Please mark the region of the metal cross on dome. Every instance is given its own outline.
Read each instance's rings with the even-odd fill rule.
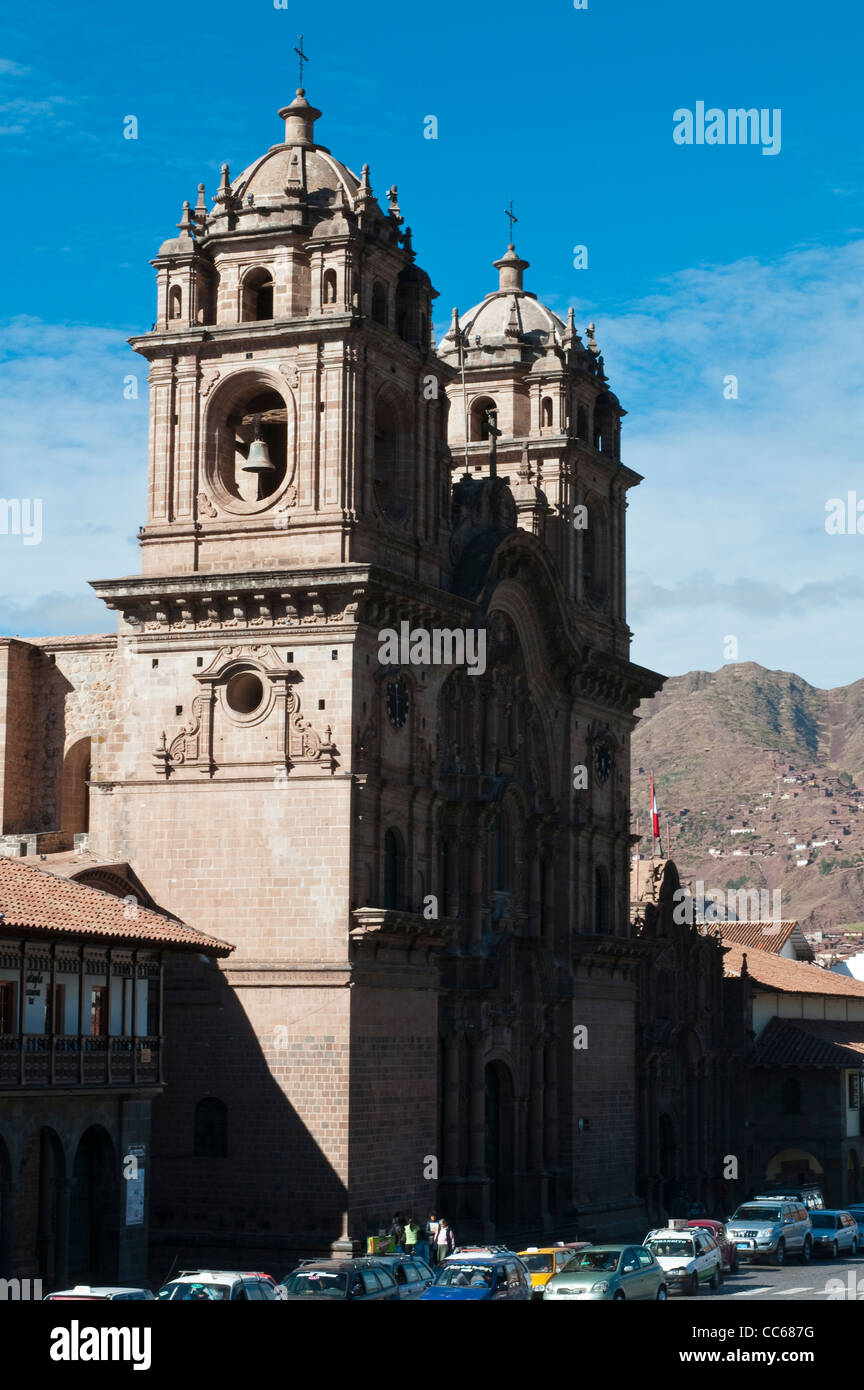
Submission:
[[[505,216],[509,219],[510,225],[509,237],[511,242],[513,238],[513,224],[517,222],[518,219],[513,212],[513,201],[511,198],[509,205],[509,209],[505,211]]]
[[[301,33],[298,37],[298,45],[294,47],[294,52],[298,54],[299,62],[299,86],[303,88],[303,64],[310,60],[303,50],[303,37]]]

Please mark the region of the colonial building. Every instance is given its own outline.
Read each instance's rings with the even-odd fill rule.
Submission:
[[[42,1281],[44,1291],[76,1281],[140,1283],[148,1273],[148,1199],[152,1173],[151,1110],[165,1083],[163,986],[166,959],[184,953],[202,953],[209,959],[228,956],[231,947],[147,907],[128,881],[121,899],[117,888],[88,885],[100,876],[85,856],[69,855],[50,873],[21,858],[0,857],[0,1279]]]
[[[178,963],[166,983],[171,1086],[154,1111],[154,1241],[186,1258],[282,1262],[301,1249],[351,1247],[394,1210],[442,1208],[465,1235],[559,1226],[580,1212],[596,1230],[642,1220],[636,1189],[636,967],[644,951],[629,921],[629,741],[636,706],[662,679],[630,662],[624,587],[626,490],[641,480],[620,460],[620,406],[609,389],[599,351],[522,287],[526,265],[511,246],[498,263],[499,288],[454,321],[436,354],[432,337],[433,283],[420,267],[393,186],[379,205],[367,165],[358,176],[316,141],[318,112],[298,89],[281,140],[235,177],[226,166],[210,210],[203,188],[155,259],[159,299],[155,327],[131,343],[150,365],[151,409],[148,517],[141,530],[142,574],[93,585],[119,619],[117,638],[69,640],[50,713],[19,696],[53,652],[17,643],[6,689],[6,761],[32,746],[50,769],[47,803],[16,761],[0,833],[36,849],[33,834],[88,832],[91,853],[130,866],[150,895],[184,920],[238,943],[231,961]],[[200,1122],[202,1103],[219,1103],[219,1125]],[[98,703],[84,689],[98,673]]]

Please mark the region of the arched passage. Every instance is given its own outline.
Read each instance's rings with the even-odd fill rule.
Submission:
[[[101,1126],[95,1125],[86,1130],[79,1141],[73,1167],[73,1186],[71,1198],[69,1252],[69,1277],[73,1282],[110,1283],[117,1278],[121,1170],[110,1136]]]

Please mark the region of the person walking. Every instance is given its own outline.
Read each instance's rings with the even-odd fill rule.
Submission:
[[[412,1257],[416,1254],[416,1248],[420,1234],[420,1230],[412,1216],[406,1218],[404,1230],[404,1246],[406,1255]]]
[[[393,1249],[395,1253],[404,1253],[404,1238],[405,1232],[402,1218],[399,1213],[395,1213],[389,1232],[390,1237],[393,1243]]]
[[[455,1248],[455,1238],[453,1232],[446,1219],[442,1217],[439,1223],[436,1235],[437,1260],[440,1265]]]
[[[430,1212],[425,1227],[425,1232],[427,1240],[429,1244],[431,1261],[434,1265],[437,1259],[437,1233],[439,1225],[439,1221],[435,1212]]]

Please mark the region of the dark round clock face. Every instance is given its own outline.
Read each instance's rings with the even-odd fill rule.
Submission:
[[[409,709],[409,693],[403,677],[397,677],[388,683],[386,693],[387,711],[391,724],[397,729],[403,727],[407,720]]]
[[[594,758],[595,772],[599,781],[603,782],[607,781],[611,773],[612,767],[612,752],[610,748],[607,744],[601,744],[596,747]]]

